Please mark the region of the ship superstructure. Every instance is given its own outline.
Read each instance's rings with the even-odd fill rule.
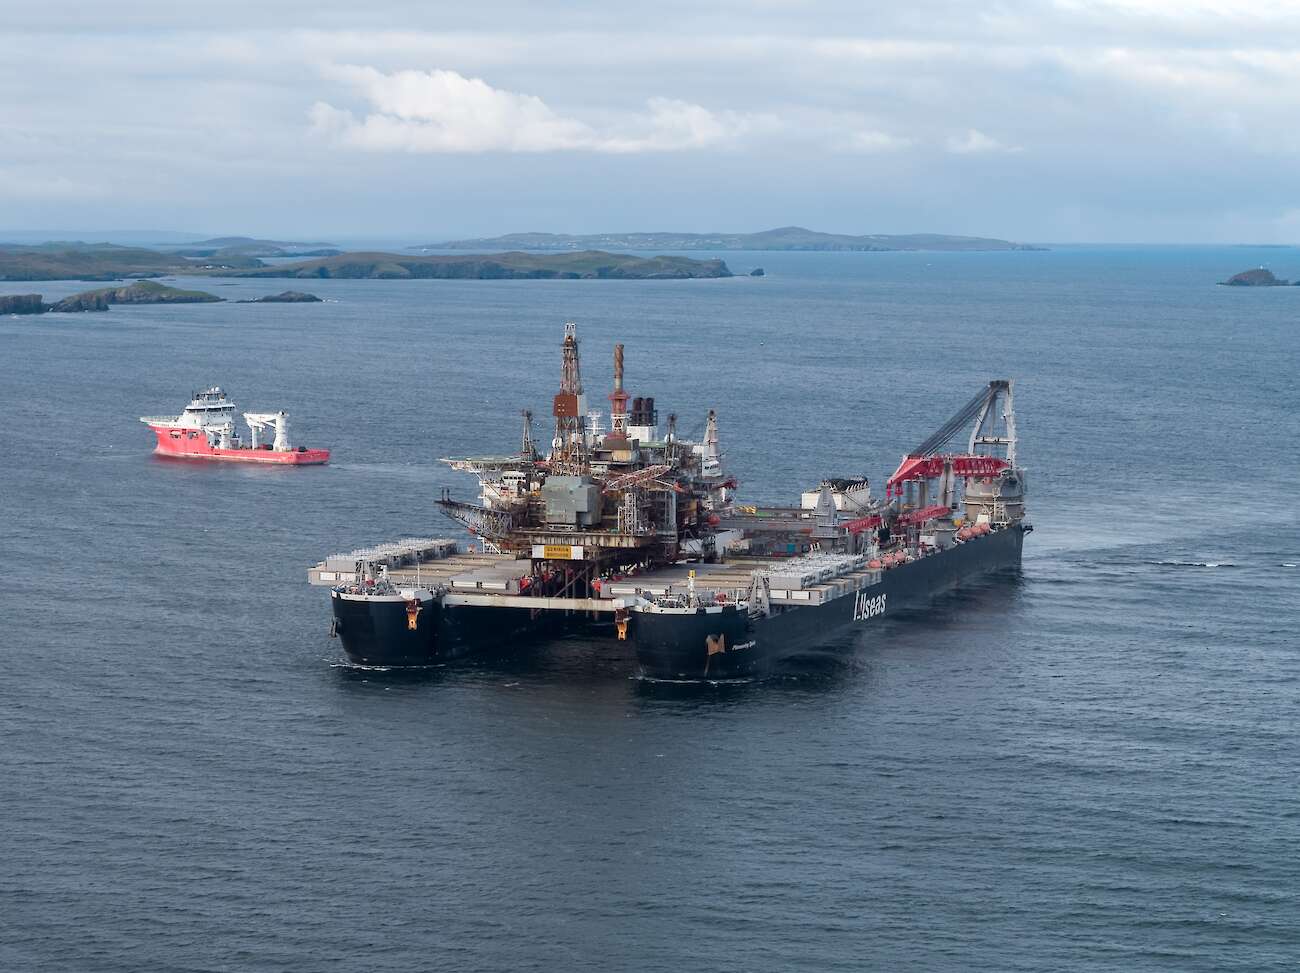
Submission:
[[[518,454],[452,458],[443,461],[478,478],[478,503],[454,499],[446,490],[437,505],[476,539],[480,551],[462,551],[450,540],[414,563],[365,552],[336,556],[310,570],[311,582],[331,586],[336,629],[352,662],[379,665],[434,664],[467,652],[602,619],[616,637],[634,642],[640,671],[651,678],[689,680],[748,677],[764,672],[776,659],[824,644],[830,638],[987,572],[1019,567],[1023,538],[1032,529],[1024,519],[1024,472],[1019,466],[1011,381],[992,380],[962,409],[902,460],[878,497],[865,476],[828,477],[789,507],[737,503],[736,481],[723,470],[716,413],[710,409],[699,441],[680,438],[673,414],[662,432],[653,396],[632,396],[624,387],[624,346],[616,345],[608,422],[585,401],[576,326],[569,324],[562,343],[560,388],[552,401],[554,435],[544,456],[536,447],[531,413],[525,410]]]
[[[179,415],[139,417],[156,435],[156,453],[162,456],[289,465],[318,465],[329,461],[329,450],[291,446],[288,435],[288,416],[286,412],[262,413],[244,412],[243,417],[249,431],[248,440],[241,438],[236,422],[237,408],[219,385],[194,393],[190,403]]]

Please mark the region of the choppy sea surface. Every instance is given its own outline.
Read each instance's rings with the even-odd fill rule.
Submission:
[[[1300,532],[1294,490],[1300,459],[1300,288],[1226,289],[1212,283],[1257,264],[1300,277],[1300,251],[1235,248],[1062,248],[1037,254],[723,254],[738,272],[761,264],[768,277],[686,282],[311,281],[326,304],[117,307],[105,314],[0,317],[0,645],[0,968],[6,971],[845,970],[1293,970],[1300,966]],[[619,643],[565,641],[413,676],[343,669],[324,591],[307,587],[304,569],[327,553],[401,535],[451,532],[431,503],[443,485],[471,498],[474,484],[437,463],[438,456],[514,449],[521,407],[544,415],[556,386],[562,323],[578,321],[589,399],[603,400],[614,340],[627,344],[627,385],[696,433],[716,406],[728,465],[752,500],[786,501],[824,476],[867,473],[876,481],[991,377],[1014,377],[1033,522],[1022,577],[971,587],[910,618],[885,621],[764,683],[688,688],[641,684]],[[173,412],[210,382],[224,383],[242,409],[288,409],[295,441],[334,449],[331,466],[290,471],[156,461],[139,415]],[[287,281],[181,281],[234,299],[272,293]],[[0,283],[0,292],[61,296],[95,285]]]

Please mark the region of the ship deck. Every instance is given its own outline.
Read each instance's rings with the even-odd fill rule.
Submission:
[[[733,602],[747,598],[755,571],[767,573],[772,604],[816,605],[847,595],[878,582],[883,572],[830,556],[813,559],[809,569],[807,559],[737,557],[721,563],[680,563],[602,583],[600,592],[568,597],[547,596],[520,589],[520,581],[531,575],[531,560],[507,554],[448,551],[451,541],[432,540],[406,546],[397,545],[333,556],[309,569],[310,584],[329,587],[354,580],[356,560],[364,558],[385,567],[389,579],[400,588],[444,589],[443,604],[452,605],[561,611],[612,612],[628,607],[641,596],[686,595],[691,588],[693,571],[695,593],[711,599],[720,594]]]

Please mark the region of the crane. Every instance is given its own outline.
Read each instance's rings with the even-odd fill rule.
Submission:
[[[259,448],[259,431],[273,430],[274,434],[273,438],[272,449],[278,452],[288,452],[292,451],[287,434],[287,413],[282,411],[277,413],[244,413],[243,417],[250,430],[250,446],[255,449]]]
[[[511,512],[491,509],[452,499],[448,490],[444,488],[441,498],[436,502],[446,516],[460,524],[476,536],[492,539],[499,539],[510,533],[514,527],[514,519]]]
[[[993,380],[938,430],[905,456],[886,486],[886,496],[899,496],[906,482],[943,477],[945,481],[944,495],[951,494],[951,478],[992,477],[1007,468],[1015,466],[1017,441],[1011,380]],[[960,434],[973,420],[973,427],[968,438],[966,453],[941,453],[942,449]],[[1005,458],[975,452],[979,446],[1002,446],[1005,451]],[[997,414],[995,408],[1000,400],[1003,431],[1000,435],[995,430]]]
[[[680,493],[684,490],[679,484],[663,481],[659,478],[674,470],[671,465],[660,464],[649,466],[613,477],[603,484],[603,493],[629,490],[635,487],[668,490]]]

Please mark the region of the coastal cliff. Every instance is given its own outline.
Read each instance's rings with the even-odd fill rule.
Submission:
[[[41,314],[47,310],[47,306],[43,302],[41,294],[26,294],[22,295],[8,295],[0,296],[0,315],[14,315]]]

